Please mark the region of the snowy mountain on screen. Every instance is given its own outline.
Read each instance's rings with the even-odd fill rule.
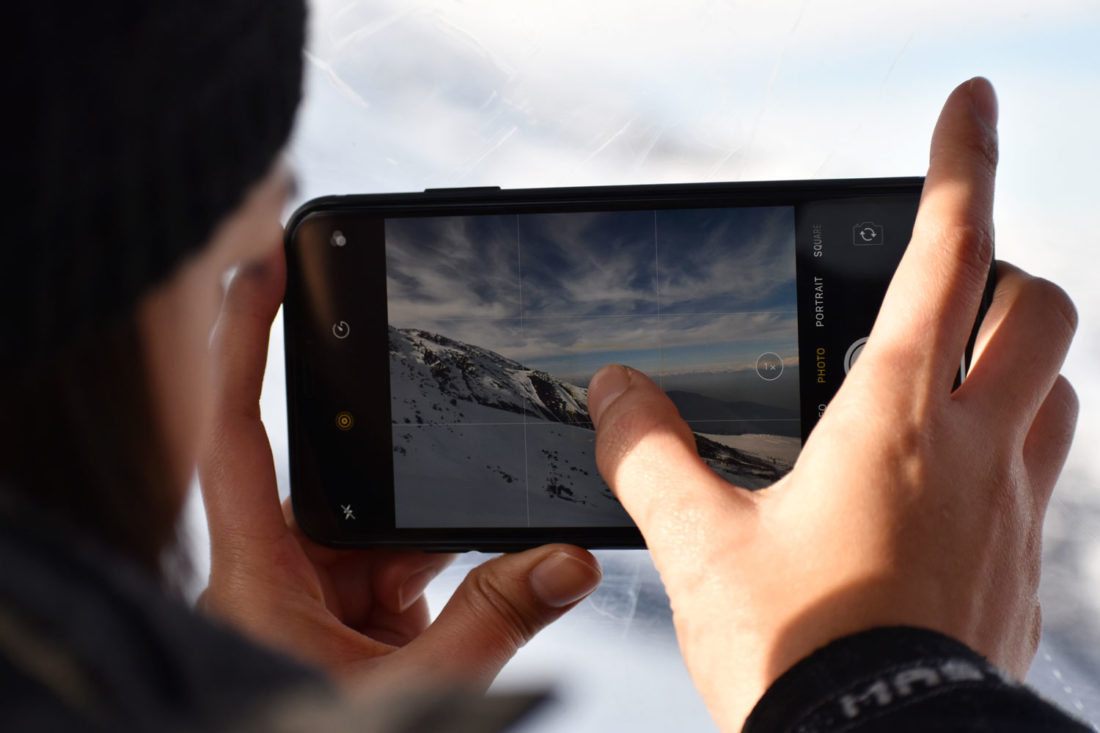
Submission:
[[[489,350],[423,330],[389,328],[389,340],[396,511],[399,526],[629,526],[630,520],[596,470],[594,454],[594,433],[586,405],[587,391]],[[745,488],[760,488],[774,482],[788,467],[696,434],[698,452],[723,477]]]
[[[392,408],[394,423],[467,422],[474,420],[469,413],[482,414],[474,405],[516,415],[516,421],[523,422],[523,417],[592,427],[586,404],[587,390],[561,381],[544,372],[528,368],[493,351],[418,329],[389,328]]]

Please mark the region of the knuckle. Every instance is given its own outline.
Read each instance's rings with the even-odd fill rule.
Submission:
[[[1047,280],[1040,278],[1032,278],[1023,287],[1022,297],[1042,312],[1049,313],[1069,338],[1076,332],[1078,322],[1078,313],[1073,301],[1061,287]]]
[[[964,132],[958,131],[950,136],[938,140],[934,138],[930,158],[933,165],[943,162],[948,162],[957,169],[958,164],[967,171],[967,175],[976,173],[991,182],[994,177],[999,161],[999,141],[996,129],[983,125],[979,125]]]
[[[631,406],[617,415],[607,424],[602,425],[597,437],[597,458],[602,474],[612,483],[617,470],[624,460],[633,453],[638,444],[650,437],[665,433],[693,445],[694,439],[692,433],[669,405],[662,405],[652,401],[646,401]]]
[[[478,610],[478,614],[485,623],[493,625],[503,634],[508,643],[517,648],[524,645],[538,630],[541,625],[523,605],[516,602],[506,588],[507,584],[492,571],[492,562],[472,570],[467,585],[472,605]]]
[[[690,438],[690,432],[671,405],[665,405],[650,401],[631,406],[618,417],[613,426],[613,445],[621,451],[632,447],[651,435],[667,433],[683,439]]]
[[[995,130],[989,129],[970,139],[969,143],[973,156],[991,178],[994,175],[999,162],[999,148],[998,137]]]
[[[939,232],[938,238],[943,248],[954,255],[959,266],[966,285],[983,287],[993,262],[994,248],[994,236],[991,224],[964,223],[945,227]]]
[[[1080,401],[1076,390],[1070,381],[1060,374],[1052,387],[1051,392],[1057,396],[1066,414],[1070,416],[1075,421],[1080,409]]]

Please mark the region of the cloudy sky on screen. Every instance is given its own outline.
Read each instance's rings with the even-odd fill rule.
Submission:
[[[759,353],[773,350],[794,362],[796,350],[793,232],[793,211],[787,207],[718,210],[617,212],[397,219],[387,222],[387,281],[390,325],[421,328],[484,347],[560,375],[584,379],[608,359],[626,360],[649,372],[673,373],[752,368]]]

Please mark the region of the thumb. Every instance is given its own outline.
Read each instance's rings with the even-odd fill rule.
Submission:
[[[640,529],[656,559],[672,546],[707,547],[698,533],[705,532],[718,517],[751,501],[743,491],[737,491],[713,472],[698,455],[693,434],[670,399],[648,377],[629,367],[613,365],[602,368],[592,379],[588,393],[588,404],[596,429],[596,459],[601,474]]]
[[[541,629],[562,615],[595,589],[600,582],[601,572],[595,558],[582,548],[566,545],[548,545],[520,553],[499,556],[473,569],[456,591],[433,624],[416,639],[390,656],[386,668],[387,677],[402,668],[411,676],[428,670],[435,675],[457,679],[464,685],[485,690],[515,652]]]

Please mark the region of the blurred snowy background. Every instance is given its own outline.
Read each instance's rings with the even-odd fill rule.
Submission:
[[[999,92],[1001,156],[996,212],[998,256],[1062,284],[1080,308],[1080,330],[1064,370],[1079,392],[1082,407],[1077,439],[1049,511],[1045,545],[1044,640],[1028,680],[1061,705],[1094,722],[1100,721],[1100,315],[1100,290],[1093,281],[1094,213],[1099,192],[1100,6],[1093,0],[1018,1],[783,2],[539,0],[314,0],[306,72],[306,96],[289,153],[301,186],[295,205],[316,195],[481,185],[508,187],[909,175],[924,174],[930,132],[943,100],[956,84],[978,73],[990,77]],[[559,691],[559,703],[544,716],[538,730],[714,730],[678,656],[666,597],[645,552],[603,552],[605,583],[591,598],[521,651],[497,683],[503,687],[549,682]],[[276,324],[262,405],[284,493],[288,490],[281,321]],[[436,610],[478,556],[465,556],[428,591]],[[208,562],[199,500],[188,507],[198,576],[205,577]]]

